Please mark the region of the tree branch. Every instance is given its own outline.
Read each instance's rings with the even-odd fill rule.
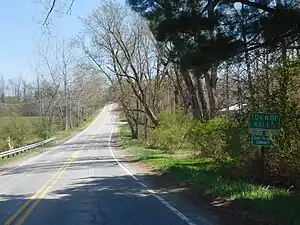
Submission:
[[[52,13],[56,4],[56,0],[53,0],[52,3],[52,4],[49,11],[48,12],[46,17],[43,23],[44,26],[47,22],[51,13]]]
[[[268,12],[272,13],[277,9],[269,7],[265,4],[263,4],[259,2],[254,2],[247,0],[231,0],[227,1],[221,1],[221,5],[223,3],[230,2],[232,3],[239,2],[246,5],[259,9],[266,11],[264,12]]]
[[[52,0],[52,3],[50,8],[44,20],[43,25],[46,25],[48,20],[49,20],[49,18],[55,7],[57,2],[56,0]],[[74,4],[75,0],[72,0],[67,11],[67,13],[68,15],[71,11],[71,9]]]
[[[69,9],[68,9],[67,13],[68,15],[71,11],[73,5],[75,1],[76,0],[72,0],[70,6],[69,4]]]

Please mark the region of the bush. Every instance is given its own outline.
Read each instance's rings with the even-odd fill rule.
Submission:
[[[172,153],[183,150],[191,156],[196,157],[204,157],[214,159],[219,162],[228,159],[233,160],[236,170],[232,171],[234,176],[243,176],[252,180],[258,178],[260,174],[258,168],[259,168],[257,155],[259,148],[251,146],[251,136],[248,131],[248,113],[242,113],[235,118],[224,116],[219,116],[207,121],[198,120],[192,119],[181,110],[177,110],[173,113],[167,112],[161,113],[159,117],[161,124],[159,128],[155,129],[152,138],[152,145]],[[290,185],[293,184],[300,188],[300,183],[297,178],[300,174],[299,163],[300,155],[299,151],[300,141],[299,121],[282,116],[282,129],[280,135],[274,137],[274,146],[266,152],[266,165],[265,180],[271,183],[278,183]]]
[[[29,121],[23,120],[16,114],[12,114],[11,118],[8,124],[4,129],[5,135],[6,136],[5,138],[6,140],[9,136],[13,147],[17,147],[22,146],[25,142],[25,140],[27,140],[31,138],[33,134],[33,129],[32,125]]]
[[[243,125],[246,121],[233,121],[232,119],[225,116],[220,116],[208,121],[192,119],[181,110],[177,110],[173,113],[167,112],[160,113],[159,117],[161,124],[159,128],[155,129],[152,138],[152,145],[170,152],[180,151],[181,150],[190,151],[194,157],[208,157],[216,159],[224,159],[229,157],[236,160],[236,161],[244,164],[249,153],[250,140],[247,127]]]
[[[47,139],[47,138],[49,135],[49,130],[47,124],[41,119],[38,120],[38,121],[34,123],[35,128],[35,132],[37,136],[43,139]]]
[[[173,152],[177,150],[189,148],[189,143],[185,139],[194,121],[189,117],[181,110],[177,109],[174,113],[166,112],[161,113],[159,116],[160,123],[160,127],[156,129],[153,134],[152,139],[153,145],[170,152]]]
[[[218,117],[211,120],[207,122],[203,122],[199,121],[194,123],[193,127],[190,130],[188,134],[188,141],[193,147],[194,153],[194,157],[198,156],[205,157],[209,157],[219,159],[225,158],[229,156],[228,152],[224,151],[227,149],[227,134],[230,127],[230,123],[229,119],[225,117]]]
[[[55,124],[54,124],[50,122],[46,119],[45,118],[41,118],[33,124],[35,128],[35,133],[38,137],[42,139],[46,139],[52,136],[53,132],[57,129],[56,128]]]

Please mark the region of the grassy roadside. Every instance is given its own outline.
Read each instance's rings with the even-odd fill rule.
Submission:
[[[12,163],[17,161],[29,155],[29,154],[33,154],[35,153],[37,154],[41,152],[45,149],[53,146],[60,143],[65,141],[70,138],[75,134],[85,129],[95,118],[98,114],[99,111],[98,111],[90,117],[84,122],[82,122],[79,126],[72,129],[70,129],[67,131],[60,131],[55,134],[57,135],[53,135],[57,138],[55,140],[46,144],[42,146],[31,149],[25,152],[20,153],[17,155],[10,157],[6,157],[2,159],[0,157],[0,165],[4,165],[8,163]]]
[[[152,166],[157,173],[166,174],[171,174],[180,181],[185,181],[198,190],[200,193],[216,197],[222,197],[225,201],[224,205],[236,207],[241,208],[247,212],[251,212],[274,221],[275,224],[295,225],[300,223],[300,198],[298,194],[294,194],[287,190],[276,188],[266,187],[231,178],[228,171],[231,169],[231,161],[219,163],[211,159],[206,158],[188,159],[182,159],[176,158],[176,155],[167,154],[158,149],[149,149],[141,141],[131,139],[128,125],[123,125],[120,129],[120,135],[125,149],[135,156],[137,160],[144,162]]]
[[[56,143],[59,142],[64,141],[70,138],[75,134],[79,132],[84,130],[89,124],[93,122],[93,121],[99,114],[102,110],[104,108],[100,108],[102,109],[97,110],[94,114],[87,118],[85,122],[80,123],[78,127],[74,127],[73,129],[70,129],[66,131],[61,131],[57,132],[54,136],[56,137]]]

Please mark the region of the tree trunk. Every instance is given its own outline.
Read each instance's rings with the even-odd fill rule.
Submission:
[[[205,81],[207,92],[209,103],[209,114],[210,118],[213,118],[216,114],[216,105],[215,92],[217,79],[217,75],[216,68],[212,68],[211,71],[211,73],[207,72],[204,73]]]
[[[68,98],[67,94],[68,96],[67,91],[67,78],[65,74],[64,76],[64,87],[65,103],[65,129],[67,132],[68,128]]]
[[[251,71],[250,57],[248,52],[247,50],[244,54],[245,58],[246,68],[247,77],[248,81],[248,88],[250,96],[250,103],[252,108],[254,108],[256,107],[256,103],[254,97],[253,81]],[[245,47],[247,47],[247,42],[246,29],[243,21],[242,32],[242,36]],[[244,3],[242,6],[242,16],[244,19],[245,15],[245,12]],[[242,102],[239,104],[243,104]]]
[[[77,128],[80,124],[80,111],[79,102],[77,102]]]
[[[186,110],[188,109],[188,102],[183,90],[181,81],[180,76],[178,73],[178,72],[175,68],[176,82],[176,87],[177,87],[179,92],[182,99],[182,101],[183,105]]]
[[[229,116],[230,111],[229,113],[230,102],[230,98],[229,83],[229,69],[227,64],[226,68],[225,79],[226,85],[225,83],[226,87],[226,105],[227,113]]]
[[[144,140],[147,140],[148,136],[147,128],[148,130],[147,126],[148,128],[148,123],[147,114],[145,108],[144,109]],[[146,95],[146,89],[145,92],[144,101],[147,102]]]
[[[204,93],[203,88],[202,82],[201,80],[202,72],[201,74],[200,70],[196,69],[195,74],[195,78],[197,86],[198,96],[202,109],[203,117],[206,119],[210,118],[209,117],[207,104]]]
[[[136,100],[136,110],[137,108],[136,113],[136,125],[135,123],[136,127],[136,135],[138,140],[139,136],[139,100]]]
[[[147,140],[148,136],[148,120],[147,115],[148,114],[144,113],[144,139]]]
[[[42,107],[41,102],[42,104],[41,100],[41,96],[40,83],[40,79],[38,75],[37,78],[37,87],[38,97],[39,111],[39,116],[41,119],[42,115]],[[4,104],[4,101],[3,102]]]
[[[72,118],[71,114],[72,116],[72,113],[70,109],[69,111],[69,124],[71,129],[73,129],[74,128]]]
[[[69,107],[68,114],[69,112],[69,120],[70,128],[73,129],[74,128],[72,118],[72,105],[70,93],[68,93],[68,97]]]
[[[127,108],[124,102],[122,101],[120,102],[123,108],[124,113],[128,123],[131,133],[132,138],[134,139],[138,139],[138,135],[135,125],[134,121],[131,119],[129,110]]]
[[[138,91],[135,86],[130,80],[131,79],[127,79],[128,82],[132,88],[133,91],[135,95],[140,102],[143,106],[145,109],[145,111],[153,124],[157,127],[159,126],[159,122],[157,118],[153,112],[149,107],[147,103],[144,101],[144,97],[145,95],[143,90],[139,83],[137,81]]]
[[[191,97],[192,112],[195,119],[196,118],[200,118],[201,116],[201,112],[199,103],[197,99],[197,96],[196,91],[189,73],[188,70],[184,69],[181,66],[180,71],[185,82],[187,87],[187,89]]]
[[[59,105],[60,119],[60,129],[63,129],[64,127],[64,113],[62,108],[60,104]]]
[[[179,106],[179,94],[177,84],[174,91],[174,97],[175,105],[178,106]]]
[[[138,134],[135,129],[134,126],[134,121],[133,123],[131,119],[128,119],[128,122],[131,133],[132,138],[134,139],[138,139]]]
[[[248,52],[245,52],[246,69],[247,72],[248,84],[250,96],[250,101],[251,107],[256,107],[255,99],[254,96],[253,81],[251,71],[251,66]],[[242,102],[241,104],[243,104]]]
[[[281,48],[281,58],[283,65],[286,65],[285,60],[286,62],[287,54],[287,50],[285,40],[282,40],[281,45],[282,45]]]
[[[23,101],[26,102],[27,101],[26,96],[26,91],[27,93],[26,86],[24,83],[23,92]]]

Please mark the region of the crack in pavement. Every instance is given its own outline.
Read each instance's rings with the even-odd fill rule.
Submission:
[[[98,203],[97,207],[99,211],[99,214],[100,218],[96,217],[99,215],[90,214],[92,215],[92,218],[91,223],[94,224],[101,225],[99,224],[104,225],[108,225],[109,223],[109,221],[107,215],[102,209],[101,203]]]

